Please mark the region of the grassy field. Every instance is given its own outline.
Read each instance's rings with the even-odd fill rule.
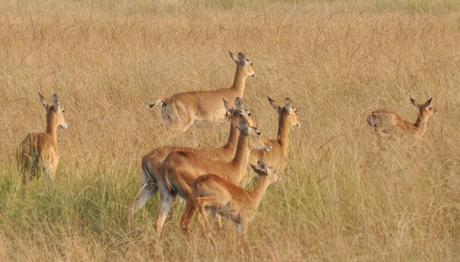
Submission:
[[[5,0],[0,3],[0,229],[0,257],[5,261],[93,260],[244,261],[266,260],[273,261],[455,261],[460,255],[460,139],[458,122],[460,115],[460,2],[444,0],[320,1],[170,1],[127,0],[77,1],[27,1]],[[292,130],[288,164],[282,181],[270,188],[244,238],[240,238],[227,220],[223,231],[214,231],[216,246],[212,247],[203,237],[198,223],[194,221],[191,241],[187,241],[178,225],[185,205],[177,202],[160,240],[154,235],[153,226],[157,213],[157,197],[137,214],[132,228],[127,227],[127,209],[140,187],[140,157],[155,147],[169,144],[199,147],[222,145],[227,137],[228,123],[194,125],[186,134],[172,137],[165,128],[158,111],[145,110],[144,103],[179,91],[230,87],[235,68],[227,50],[244,52],[254,62],[257,78],[248,80],[244,100],[259,121],[263,133],[271,137],[276,136],[277,115],[267,102],[268,95],[281,102],[288,95],[300,112],[303,127]],[[55,180],[51,185],[40,179],[22,187],[14,162],[13,151],[27,133],[44,130],[44,113],[37,96],[38,90],[49,96],[57,91],[66,110],[67,130],[59,130],[58,139],[62,157]],[[374,137],[366,122],[367,113],[382,106],[415,121],[417,111],[409,102],[410,97],[423,101],[431,97],[438,111],[430,121],[427,133],[419,142],[409,138],[377,148]]]

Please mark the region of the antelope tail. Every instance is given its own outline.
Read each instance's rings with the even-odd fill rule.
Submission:
[[[156,186],[157,182],[155,177],[153,174],[152,167],[151,163],[149,159],[145,158],[144,160],[143,158],[142,169],[143,176],[144,182],[144,184],[148,184],[154,186]]]
[[[163,106],[161,107],[165,107],[167,103],[166,99],[162,99],[164,98],[160,99],[152,103],[147,103],[147,104],[146,108],[151,109],[149,108],[153,108],[160,104]]]
[[[380,124],[379,118],[375,115],[374,114],[370,114],[369,116],[368,114],[367,121],[369,125],[370,126],[374,128],[377,128]]]
[[[173,118],[174,112],[170,107],[167,98],[162,98],[152,103],[148,103],[147,106],[148,109],[156,107],[156,106],[161,104],[161,115],[164,120],[170,125],[172,124],[172,120]]]

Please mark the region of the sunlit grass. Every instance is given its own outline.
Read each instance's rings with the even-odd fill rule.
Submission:
[[[413,261],[455,261],[459,254],[460,144],[457,125],[460,87],[458,8],[456,1],[271,1],[139,1],[4,1],[0,5],[0,121],[0,256],[5,260],[197,260],[240,261],[244,260]],[[270,187],[246,236],[240,238],[227,220],[223,230],[213,230],[214,246],[205,239],[198,223],[194,220],[191,241],[181,233],[179,223],[184,207],[180,200],[176,203],[160,239],[152,231],[158,208],[158,196],[136,215],[131,228],[127,223],[128,208],[140,188],[140,161],[143,154],[158,146],[169,144],[200,147],[222,145],[226,139],[228,123],[198,124],[185,134],[174,137],[164,128],[159,112],[145,110],[145,102],[180,91],[229,87],[233,78],[234,66],[227,53],[242,51],[254,61],[257,78],[248,80],[244,100],[259,121],[263,134],[276,137],[277,115],[267,102],[267,95],[281,102],[288,95],[300,113],[303,127],[291,129],[288,165],[281,181]],[[24,186],[15,167],[12,153],[26,133],[44,130],[44,114],[37,97],[38,90],[49,96],[56,91],[62,100],[70,128],[57,133],[61,158],[56,181],[35,180]],[[419,141],[404,139],[379,148],[365,121],[368,112],[381,107],[391,109],[414,121],[417,111],[409,102],[410,96],[422,101],[433,96],[433,103],[439,110],[429,122],[427,134]]]

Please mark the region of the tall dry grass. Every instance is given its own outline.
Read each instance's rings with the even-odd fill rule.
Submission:
[[[175,1],[6,1],[0,3],[0,237],[0,255],[3,260],[199,260],[230,260],[427,261],[454,261],[459,257],[460,137],[458,130],[460,99],[460,5],[455,1],[288,1]],[[185,135],[173,137],[164,128],[159,113],[146,110],[143,102],[180,91],[230,87],[235,68],[226,50],[243,51],[253,60],[258,77],[248,80],[245,101],[259,120],[263,133],[276,136],[276,114],[266,101],[268,95],[280,101],[289,95],[301,112],[303,127],[292,130],[288,166],[282,182],[271,187],[245,237],[239,239],[229,222],[222,231],[215,231],[216,247],[209,245],[196,222],[192,241],[185,240],[178,227],[183,205],[177,204],[160,240],[155,237],[152,226],[157,213],[157,199],[137,214],[132,230],[126,226],[127,208],[139,189],[140,157],[153,148],[167,143],[200,147],[220,145],[226,140],[227,123],[196,125]],[[56,91],[61,97],[70,129],[59,131],[59,144],[62,156],[56,181],[51,185],[39,180],[22,187],[11,154],[27,132],[44,130],[44,113],[37,99],[37,91],[50,95]],[[409,104],[409,96],[423,101],[431,96],[439,111],[430,122],[425,137],[416,143],[410,139],[389,143],[381,149],[376,148],[374,138],[365,121],[366,114],[379,107],[392,109],[415,121],[416,110]]]

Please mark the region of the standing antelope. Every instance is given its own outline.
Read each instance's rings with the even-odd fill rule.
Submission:
[[[418,104],[414,99],[410,99],[411,103],[418,108],[419,111],[417,119],[415,123],[411,123],[401,117],[395,113],[389,111],[383,110],[378,110],[374,111],[367,117],[367,121],[370,126],[380,135],[384,134],[391,135],[396,132],[398,132],[401,134],[408,134],[418,138],[424,135],[426,131],[427,126],[427,122],[436,110],[432,105],[432,98],[429,98],[426,102],[422,104]]]
[[[286,163],[286,159],[288,151],[289,137],[289,131],[292,126],[297,127],[301,125],[297,115],[297,109],[292,106],[292,100],[288,97],[285,98],[285,103],[284,107],[279,106],[274,100],[269,97],[268,96],[268,100],[271,106],[277,111],[279,115],[278,128],[278,132],[277,139],[269,140],[268,144],[273,149],[269,152],[266,152],[258,150],[251,152],[250,163],[254,165],[260,160],[264,160],[264,162],[276,169],[279,174],[283,173]]]
[[[215,90],[195,91],[178,93],[166,98],[162,98],[153,103],[149,104],[148,107],[152,108],[160,104],[162,108],[162,118],[167,122],[169,127],[184,132],[192,126],[195,120],[216,121],[224,118],[226,110],[222,103],[222,98],[232,103],[236,97],[243,97],[246,79],[250,76],[255,77],[255,72],[252,66],[252,63],[241,51],[236,58],[233,53],[229,52],[230,56],[236,64],[236,71],[233,84],[230,88],[224,88]]]
[[[244,108],[243,102],[241,98],[237,97],[234,103],[234,108],[230,108],[226,100],[222,101],[227,111],[226,117],[230,120],[230,130],[228,140],[224,146],[216,148],[212,148],[200,149],[184,147],[164,146],[156,149],[145,155],[142,160],[142,169],[143,185],[131,207],[130,216],[129,220],[134,216],[135,212],[144,206],[150,198],[154,196],[158,190],[158,181],[161,181],[160,177],[160,168],[162,163],[171,152],[176,151],[183,151],[192,152],[203,157],[226,161],[230,161],[234,157],[239,136],[240,136],[240,130],[235,126],[243,121],[247,121],[250,126],[257,127],[258,125],[251,112]]]
[[[192,184],[193,196],[193,207],[187,210],[184,216],[190,221],[198,208],[204,221],[204,226],[208,225],[206,216],[204,212],[205,208],[210,208],[222,216],[233,221],[236,227],[238,232],[243,233],[246,231],[248,223],[252,221],[258,207],[269,185],[275,182],[279,179],[272,168],[267,167],[263,161],[258,161],[257,166],[251,165],[252,169],[261,177],[252,191],[248,191],[215,174],[209,174],[198,177]]]
[[[17,157],[18,165],[23,177],[23,183],[25,183],[31,178],[39,175],[40,172],[44,171],[50,178],[54,178],[55,173],[60,157],[57,142],[57,127],[67,128],[68,126],[64,118],[64,109],[60,102],[60,100],[55,93],[52,97],[52,104],[48,103],[43,96],[39,93],[40,102],[41,102],[46,112],[46,132],[40,133],[31,133],[27,135],[20,145],[17,152]]]
[[[247,122],[243,121],[239,126],[240,134],[238,141],[237,148],[234,158],[230,162],[221,160],[214,160],[206,158],[192,152],[185,152],[177,151],[170,153],[162,165],[161,170],[161,175],[162,183],[159,183],[160,199],[160,210],[157,222],[156,229],[157,233],[160,234],[165,220],[174,201],[175,195],[178,194],[186,200],[186,210],[188,210],[193,206],[191,201],[192,192],[191,185],[194,180],[201,175],[212,173],[218,174],[229,181],[230,183],[239,184],[244,174],[246,174],[246,170],[249,160],[250,150],[255,149],[262,149],[269,150],[270,148],[263,144],[261,134],[256,128],[249,126]],[[187,232],[189,221],[184,217],[181,222],[182,229]]]

